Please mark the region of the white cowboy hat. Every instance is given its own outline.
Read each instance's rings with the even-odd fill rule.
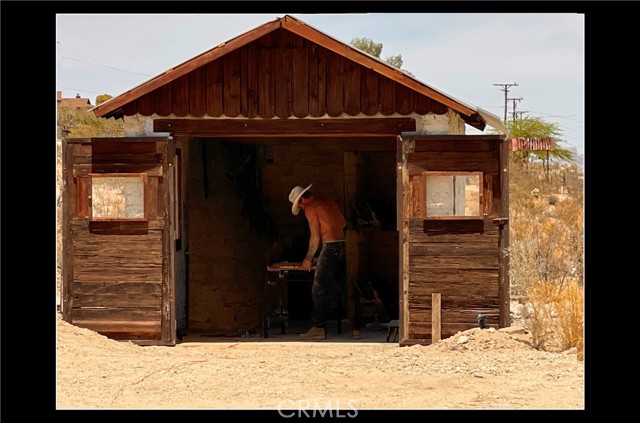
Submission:
[[[310,189],[313,184],[312,182],[310,185],[303,189],[301,186],[295,186],[291,191],[289,195],[289,201],[293,203],[291,211],[293,215],[298,215],[299,211],[299,201],[301,197],[306,191]]]

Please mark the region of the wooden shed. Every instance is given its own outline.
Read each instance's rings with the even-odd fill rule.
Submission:
[[[489,125],[505,133],[499,117],[456,99],[371,56],[337,40],[290,16],[284,16],[229,40],[92,109],[97,117],[125,119],[125,138],[68,138],[64,140],[63,287],[62,312],[65,320],[113,338],[154,345],[175,345],[177,330],[232,332],[262,328],[267,264],[305,254],[308,231],[304,217],[292,215],[288,195],[293,186],[313,184],[314,194],[335,198],[347,218],[348,279],[352,285],[376,287],[386,300],[387,318],[400,320],[399,344],[431,343],[433,320],[438,320],[442,338],[478,325],[478,315],[483,314],[488,327],[509,326],[508,233],[508,155],[506,135],[465,135],[465,123],[482,131]],[[290,314],[305,318],[307,293],[288,291]]]

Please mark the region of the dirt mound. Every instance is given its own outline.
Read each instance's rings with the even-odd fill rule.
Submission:
[[[79,327],[69,323],[63,319],[61,314],[57,313],[57,320],[56,332],[57,344],[57,350],[62,351],[70,348],[75,349],[87,348],[89,345],[91,349],[114,351],[131,351],[142,348],[137,345],[128,341],[124,342],[111,339],[89,329]]]
[[[508,332],[495,330],[494,328],[483,329],[479,328],[473,328],[459,333],[429,346],[433,348],[444,351],[454,350],[459,351],[468,351],[473,352],[487,350],[533,350],[530,339],[530,334],[512,334]]]

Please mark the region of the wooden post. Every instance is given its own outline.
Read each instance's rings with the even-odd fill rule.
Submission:
[[[432,293],[432,344],[437,343],[441,338],[441,293]]]

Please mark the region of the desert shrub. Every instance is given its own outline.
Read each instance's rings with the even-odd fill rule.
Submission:
[[[510,244],[508,249],[511,287],[511,294],[525,296],[528,302],[525,308],[525,322],[532,334],[535,347],[543,350],[576,348],[582,354],[583,346],[584,232],[584,212],[581,179],[574,171],[571,178],[562,177],[570,187],[571,196],[562,198],[555,194],[558,186],[559,172],[553,173],[547,183],[538,177],[543,170],[534,166],[527,168],[514,166],[510,182]]]
[[[560,294],[556,299],[557,320],[558,324],[560,348],[564,350],[574,347],[576,347],[579,353],[583,351],[584,333],[584,291],[583,287],[576,283],[571,283],[562,288]]]
[[[65,108],[58,109],[57,120],[59,135],[61,137],[65,135],[69,137],[119,137],[124,136],[124,124],[122,120],[97,118],[93,113],[87,110],[80,110]]]
[[[528,301],[524,314],[525,322],[531,332],[534,347],[541,350],[558,350],[562,351],[574,347],[580,352],[583,352],[584,329],[584,301],[583,288],[575,282],[563,285],[549,281],[543,281],[530,287],[527,294]]]

